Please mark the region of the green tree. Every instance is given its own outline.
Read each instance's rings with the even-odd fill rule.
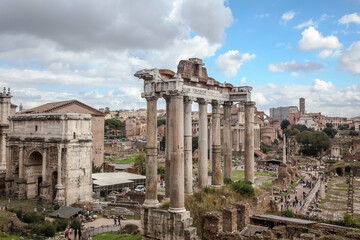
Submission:
[[[287,129],[287,128],[283,130],[283,134],[285,134],[287,136],[293,136],[294,134],[292,130],[291,129]]]
[[[158,119],[157,121],[157,125],[158,127],[162,125],[166,125],[166,119]]]
[[[337,133],[337,130],[331,127],[325,127],[327,128],[323,129],[323,132],[329,136],[330,138],[334,138]]]
[[[119,120],[114,118],[115,119],[106,119],[105,122],[105,130],[106,128],[120,130],[124,127],[124,123],[123,122]]]
[[[137,169],[140,173],[142,175],[146,175],[146,156],[145,152],[141,152],[135,157],[133,167]]]
[[[339,126],[338,129],[341,130],[345,130],[349,129],[349,125],[347,124],[343,124]]]
[[[266,144],[262,142],[261,142],[260,146],[260,150],[264,153],[267,154],[270,150],[270,146],[269,146]]]
[[[291,129],[294,131],[296,129],[300,131],[301,132],[306,131],[304,130],[313,131],[313,129],[306,128],[308,127],[305,125],[300,124],[296,124],[294,125],[293,125]]]
[[[326,127],[328,128],[332,128],[333,126],[333,124],[331,123],[326,123]]]
[[[157,174],[159,174],[161,179],[165,179],[165,177],[166,171],[164,166],[159,166],[157,170]]]
[[[282,121],[281,124],[281,129],[283,130],[287,128],[290,124],[289,120],[286,119]]]
[[[359,136],[359,133],[357,131],[351,130],[350,129],[349,135],[352,136]]]
[[[307,130],[298,134],[296,137],[297,142],[301,143],[302,144],[301,151],[306,155],[313,155],[315,156],[322,152],[330,147],[330,140],[329,138],[324,132],[320,131],[314,131],[312,132]]]
[[[164,136],[160,142],[160,150],[163,151],[165,150],[166,144],[166,137]]]
[[[194,152],[197,148],[198,150],[198,137],[193,137],[192,140],[192,152]]]

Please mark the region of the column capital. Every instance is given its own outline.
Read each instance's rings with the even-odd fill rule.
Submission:
[[[199,104],[207,104],[211,103],[211,100],[202,98],[197,98],[196,102]]]
[[[245,107],[246,106],[251,106],[249,107],[255,106],[256,103],[253,101],[246,101],[248,102],[244,102]]]
[[[24,142],[20,142],[18,145],[21,151],[22,150],[23,150],[25,146]]]
[[[184,103],[191,103],[196,100],[195,98],[187,96],[184,96]]]
[[[57,149],[60,150],[65,147],[64,146],[64,145],[60,143],[57,145]]]
[[[233,104],[233,102],[229,101],[224,101],[224,103],[222,105],[225,107],[231,107]]]
[[[155,96],[145,96],[145,99],[148,101],[155,101],[153,100],[157,101],[159,97],[157,95]]]

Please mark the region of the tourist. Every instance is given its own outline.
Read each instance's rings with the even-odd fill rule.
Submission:
[[[78,235],[80,240],[81,240],[82,232],[81,233],[81,228],[79,228],[78,231]]]
[[[122,227],[121,226],[121,215],[118,215],[118,226]]]
[[[88,240],[92,240],[91,236],[89,234]]]
[[[76,240],[77,234],[77,228],[75,228],[74,231],[74,239]]]
[[[117,220],[115,216],[114,219],[114,226],[117,226]]]
[[[69,224],[68,226],[65,230],[65,239],[68,239],[69,235]]]

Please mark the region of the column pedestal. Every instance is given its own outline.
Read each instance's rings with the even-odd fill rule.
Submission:
[[[26,199],[26,180],[24,178],[20,178],[15,181],[17,185],[17,190],[15,194],[15,197],[18,199]]]
[[[41,184],[40,182],[40,194],[38,198],[38,201],[42,203],[49,203],[50,199],[49,198],[49,188],[50,184],[46,182],[42,182]]]
[[[14,178],[12,177],[6,177],[5,180],[5,193],[7,197],[12,197],[14,193],[14,189],[15,185],[14,182]]]
[[[61,206],[65,205],[64,190],[64,186],[62,184],[58,184],[55,186],[56,190],[56,196],[54,200],[54,203],[59,205]]]

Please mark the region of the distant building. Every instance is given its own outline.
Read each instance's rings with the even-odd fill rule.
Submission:
[[[297,123],[298,124],[304,125],[309,128],[314,128],[312,129],[317,130],[319,129],[318,124],[314,121],[312,116],[308,115],[302,115]]]
[[[294,106],[290,106],[286,107],[282,107],[274,108],[270,108],[270,117],[274,119],[278,120],[281,122],[284,120],[289,120],[289,115],[290,113],[294,113],[299,112],[298,107]]]
[[[304,115],[305,113],[305,99],[304,98],[300,98],[299,101],[300,115]]]

